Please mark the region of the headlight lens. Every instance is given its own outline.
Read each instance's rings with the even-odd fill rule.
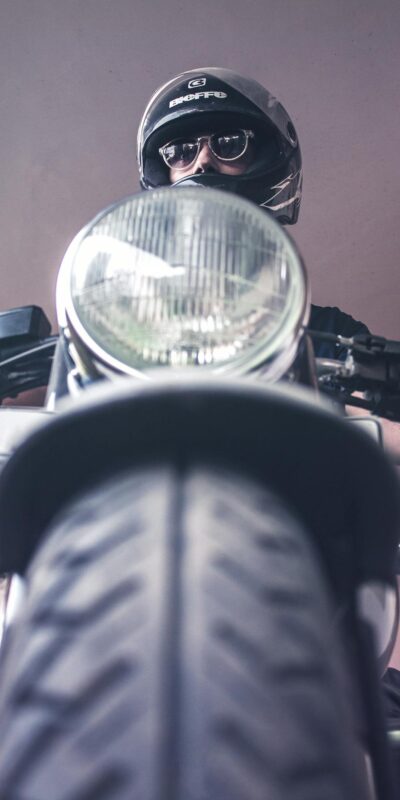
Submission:
[[[145,373],[164,366],[178,369],[196,366],[213,371],[240,374],[254,369],[263,363],[274,362],[290,349],[308,312],[307,289],[304,270],[293,244],[281,228],[267,213],[245,200],[217,190],[182,187],[174,191],[166,188],[133,196],[100,214],[84,231],[63,264],[61,280],[63,291],[57,295],[72,329],[91,354],[109,367],[128,374]]]

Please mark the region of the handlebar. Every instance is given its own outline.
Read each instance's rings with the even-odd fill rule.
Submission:
[[[19,393],[47,385],[49,380],[55,348],[58,336],[51,336],[26,349],[26,344],[16,348],[12,348],[11,354],[7,352],[7,357],[0,360],[0,402],[7,397],[16,397]]]
[[[348,351],[345,360],[327,359],[316,359],[316,370],[319,390],[323,393],[329,395],[342,404],[362,408],[394,421],[400,421],[400,342],[389,340],[369,334],[362,334],[349,338],[319,331],[307,330],[307,334],[312,338],[335,343]],[[58,336],[54,335],[36,341],[27,347],[26,343],[0,349],[0,401],[7,397],[14,397],[24,391],[48,385]],[[363,396],[355,395],[356,391]]]
[[[307,333],[313,338],[336,343],[347,350],[347,356],[343,361],[326,359],[316,359],[316,364],[319,388],[323,392],[332,395],[341,403],[363,408],[394,421],[400,421],[400,342],[369,334],[359,334],[351,338],[318,331],[307,330]],[[356,391],[363,393],[362,397],[353,395]]]

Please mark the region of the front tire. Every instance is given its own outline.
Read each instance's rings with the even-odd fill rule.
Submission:
[[[244,800],[361,800],[367,796],[356,717],[341,646],[332,625],[332,612],[323,580],[306,533],[273,493],[227,471],[198,468],[183,475],[167,467],[120,475],[73,503],[54,523],[29,570],[27,599],[19,620],[7,634],[1,667],[0,712],[0,800]]]

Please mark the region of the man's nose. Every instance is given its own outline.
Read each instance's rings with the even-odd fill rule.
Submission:
[[[201,145],[199,153],[196,160],[195,165],[196,172],[202,172],[206,170],[210,166],[214,166],[214,160],[212,152],[209,147],[207,141],[203,141]]]

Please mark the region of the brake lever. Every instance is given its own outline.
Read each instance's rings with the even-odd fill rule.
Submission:
[[[352,405],[365,409],[394,421],[400,421],[400,342],[369,334],[358,334],[352,338],[316,331],[307,331],[311,337],[333,342],[348,350],[347,356],[344,361],[324,359],[316,359],[319,389],[332,396],[343,405]],[[353,392],[364,392],[364,397],[354,397]]]

